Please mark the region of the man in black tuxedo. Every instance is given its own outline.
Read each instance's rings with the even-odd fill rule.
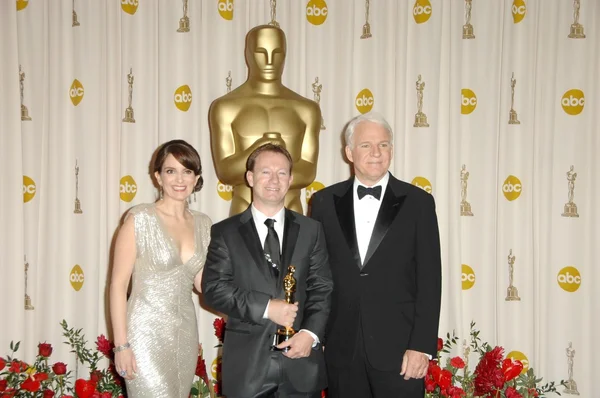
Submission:
[[[204,297],[208,305],[228,316],[225,333],[222,362],[223,392],[229,398],[270,397],[320,397],[320,392],[326,385],[325,364],[321,344],[331,306],[332,280],[323,230],[319,222],[284,208],[285,196],[292,182],[292,159],[287,150],[274,144],[265,144],[254,151],[248,158],[246,178],[253,194],[253,202],[245,211],[212,226],[211,240],[203,273],[202,286]],[[290,265],[295,266],[296,291],[295,296],[296,303],[289,304],[284,299],[283,281]],[[278,325],[292,328],[298,332],[290,339],[274,347],[274,338]],[[288,347],[289,352],[276,351]]]
[[[441,295],[441,261],[438,226],[433,196],[420,189],[397,179],[388,171],[393,154],[392,131],[385,119],[373,112],[353,118],[345,130],[345,154],[353,164],[355,177],[317,192],[312,199],[312,217],[321,222],[324,227],[334,284],[332,307],[324,342],[328,376],[328,397],[339,398],[401,398],[424,397],[424,379],[430,358],[436,355]]]

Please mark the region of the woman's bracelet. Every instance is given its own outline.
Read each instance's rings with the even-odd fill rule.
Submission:
[[[131,346],[129,342],[126,342],[125,344],[115,347],[112,349],[114,353],[120,352],[130,348]]]

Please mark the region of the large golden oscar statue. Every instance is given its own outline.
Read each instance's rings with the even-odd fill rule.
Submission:
[[[283,85],[281,80],[286,54],[286,40],[284,32],[279,28],[263,24],[250,30],[246,37],[245,57],[248,67],[248,78],[241,86],[212,102],[209,112],[209,121],[211,136],[211,148],[217,176],[221,182],[233,186],[233,197],[230,211],[230,215],[238,214],[246,209],[251,201],[251,192],[245,181],[245,167],[247,158],[254,149],[268,142],[284,146],[291,154],[293,161],[293,181],[285,200],[286,207],[302,214],[301,190],[314,181],[317,166],[321,120],[320,108],[318,104],[292,91]]]

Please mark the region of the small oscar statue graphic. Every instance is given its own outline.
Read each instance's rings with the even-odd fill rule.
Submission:
[[[74,206],[74,213],[77,214],[82,214],[83,212],[81,208],[81,204],[79,199],[78,198],[78,183],[79,167],[76,159],[75,166],[76,192]]]
[[[425,83],[421,79],[421,75],[418,75],[418,80],[416,81],[417,101],[417,113],[415,114],[415,118],[414,127],[429,127],[429,124],[427,122],[427,118],[426,114],[422,112],[423,104],[423,92],[425,87]]]
[[[520,124],[517,113],[514,109],[514,100],[515,92],[516,80],[514,77],[514,72],[512,73],[511,82],[511,108],[509,112],[509,119],[508,123],[511,124]]]
[[[280,25],[276,20],[276,14],[277,0],[270,0],[271,17],[271,21],[268,24],[268,25],[276,27],[280,27]]]
[[[362,28],[362,34],[360,38],[363,39],[367,39],[372,37],[369,21],[370,1],[371,0],[365,0],[365,23]]]
[[[574,21],[570,28],[570,33],[567,38],[572,38],[576,39],[585,38],[586,36],[584,33],[584,26],[579,23],[580,7],[581,7],[580,0],[573,0],[573,9],[574,7],[573,16]]]
[[[471,20],[472,0],[465,0],[465,23],[463,26],[463,33],[462,38],[465,39],[475,39],[474,30],[472,25],[471,22],[470,24]]]
[[[467,185],[470,172],[466,171],[466,167],[463,163],[460,175],[461,181],[461,192],[460,215],[463,216],[473,216],[470,203],[466,200],[467,196]]]
[[[27,310],[35,310],[30,297],[27,293],[28,287],[28,274],[29,264],[27,261],[26,256],[24,256],[24,262],[25,260],[24,268],[25,284],[24,305],[24,309]]]
[[[570,343],[566,349],[566,353],[568,365],[568,379],[565,383],[565,388],[564,393],[574,395],[580,395],[577,389],[577,384],[573,378],[573,370],[575,351],[572,347],[572,342],[568,342]]]
[[[179,27],[176,32],[189,32],[190,30],[190,23],[189,18],[187,14],[188,10],[188,0],[182,0],[183,6],[183,16],[179,21]]]
[[[29,116],[28,112],[28,108],[24,105],[24,86],[25,74],[22,70],[21,64],[20,66],[19,64],[20,85],[20,89],[21,109],[21,120],[24,121],[30,121],[33,119]]]
[[[512,254],[512,250],[511,248],[508,256],[509,272],[509,285],[507,289],[507,295],[505,299],[507,301],[519,301],[521,300],[518,294],[518,289],[513,285],[514,269],[514,265],[516,257]]]
[[[132,72],[132,68],[130,68],[130,72],[127,76],[128,84],[128,106],[125,111],[125,117],[123,118],[123,122],[134,123],[135,123],[134,112],[133,108],[132,107],[133,87],[134,81],[134,76]]]
[[[75,10],[75,0],[73,0],[72,5],[72,27],[76,27],[80,26],[80,24],[78,20],[76,11]]]
[[[312,89],[314,94],[314,101],[318,104],[320,105],[320,94],[322,90],[322,84],[319,83],[319,78],[317,77],[316,76],[315,81],[312,85]],[[326,128],[324,122],[323,116],[321,116],[321,125],[320,129],[322,130],[326,130]]]
[[[575,182],[577,174],[574,170],[574,165],[570,165],[570,170],[566,173],[568,182],[568,202],[564,206],[564,211],[562,214],[563,217],[579,217],[577,210],[577,205],[573,202],[574,194]]]
[[[229,70],[228,75],[225,80],[226,80],[226,83],[227,93],[230,93],[231,91],[232,83],[231,70],[230,72]]]
[[[283,281],[285,297],[285,301],[289,304],[295,303],[296,281],[294,277],[295,270],[295,266],[291,265],[288,268],[288,272]],[[275,337],[275,346],[280,344],[290,339],[295,335],[296,331],[291,327],[284,327],[277,330]],[[287,352],[291,347],[286,347],[282,349],[273,348],[274,350]]]

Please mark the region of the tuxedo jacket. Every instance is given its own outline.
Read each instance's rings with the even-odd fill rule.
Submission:
[[[325,233],[334,285],[331,311],[324,343],[326,360],[334,366],[342,366],[352,361],[357,349],[358,332],[361,328],[366,358],[374,368],[381,370],[400,370],[404,352],[409,349],[427,353],[435,357],[437,350],[437,339],[441,298],[441,265],[439,235],[435,206],[433,197],[421,189],[397,179],[390,175],[363,264],[360,258],[355,228],[353,178],[326,188],[314,194],[312,201],[312,217],[322,223]]]
[[[312,219],[286,209],[282,247],[282,271],[278,279],[274,277],[264,256],[250,207],[245,211],[213,225],[211,231],[211,239],[202,278],[202,291],[208,305],[228,316],[225,332],[222,362],[223,393],[228,396],[252,396],[263,385],[269,365],[273,335],[279,326],[263,317],[268,301],[273,298],[284,299],[283,278],[287,273],[288,265],[294,265],[296,284],[295,300],[299,303],[299,309],[293,326],[294,330],[306,329],[316,334],[322,342],[331,305],[332,281],[324,235],[321,225]],[[320,345],[312,349],[309,358],[291,359],[284,357],[284,375],[299,392],[315,392],[327,386],[323,354]]]

